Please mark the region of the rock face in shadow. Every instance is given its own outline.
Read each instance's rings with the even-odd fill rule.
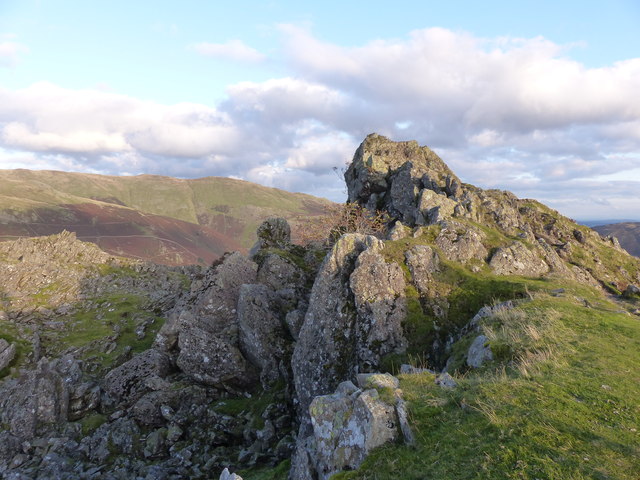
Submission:
[[[159,333],[157,343],[169,351],[177,346],[177,354],[176,363],[182,372],[194,380],[213,386],[223,388],[228,387],[232,388],[246,386],[255,381],[255,374],[239,349],[237,308],[241,285],[256,281],[257,264],[237,252],[224,257],[221,262],[208,271],[199,289],[193,292],[190,298],[176,308]]]

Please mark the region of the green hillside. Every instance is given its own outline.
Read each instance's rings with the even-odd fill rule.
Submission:
[[[246,250],[255,242],[255,231],[260,222],[269,216],[283,216],[289,220],[294,230],[307,218],[322,214],[330,201],[306,195],[270,188],[235,179],[212,177],[197,179],[180,179],[151,175],[129,176],[110,176],[52,171],[21,170],[0,170],[0,236],[8,239],[27,234],[30,224],[59,224],[60,228],[69,228],[69,225],[80,224],[85,220],[78,218],[77,211],[80,205],[112,211],[118,217],[114,222],[120,222],[134,211],[144,215],[150,214],[177,220],[209,229],[226,238],[226,244],[236,243]],[[38,234],[58,233],[51,229]],[[127,249],[115,253],[127,255]],[[109,219],[100,218],[101,222],[108,223]],[[15,231],[17,225],[25,228]],[[64,217],[70,219],[65,226]]]

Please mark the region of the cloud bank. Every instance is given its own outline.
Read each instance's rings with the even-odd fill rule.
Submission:
[[[439,28],[414,31],[405,39],[379,40],[350,49],[320,40],[304,29],[284,24],[282,53],[289,76],[261,82],[245,82],[229,86],[226,100],[214,107],[190,103],[164,105],[94,90],[71,90],[43,82],[19,91],[0,90],[0,165],[6,168],[29,165],[25,159],[31,158],[52,168],[86,170],[107,173],[153,173],[179,176],[230,175],[269,185],[344,200],[344,188],[332,168],[343,166],[365,135],[374,131],[398,140],[414,139],[433,148],[465,181],[485,187],[504,188],[548,203],[577,218],[627,216],[640,209],[640,58],[630,59],[601,68],[589,68],[569,58],[570,50],[543,38],[483,38]],[[191,47],[203,54],[247,61],[263,60],[261,54],[240,42],[223,44],[201,44]]]

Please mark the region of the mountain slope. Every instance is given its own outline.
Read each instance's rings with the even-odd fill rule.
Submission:
[[[626,249],[630,253],[640,258],[640,223],[636,222],[625,222],[621,223],[595,226],[593,229],[603,235],[610,235],[616,237],[619,241],[622,247]]]
[[[75,232],[78,238],[96,243],[109,252],[168,264],[209,263],[226,251],[235,250],[246,251],[255,241],[255,230],[260,222],[270,216],[283,216],[291,221],[295,231],[307,218],[321,214],[332,202],[302,194],[296,194],[232,179],[212,177],[191,180],[145,175],[133,177],[120,177],[48,171],[6,170],[0,172],[0,239],[59,233],[64,229]]]

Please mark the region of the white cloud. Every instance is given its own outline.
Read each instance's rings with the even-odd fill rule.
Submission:
[[[0,67],[12,67],[18,64],[20,59],[20,55],[29,51],[29,49],[24,45],[14,41],[0,41]]]
[[[603,198],[614,208],[640,207],[637,171],[640,161],[640,57],[592,69],[570,59],[570,49],[544,39],[482,38],[438,28],[413,31],[405,39],[379,40],[357,47],[344,47],[319,40],[306,30],[284,25],[284,67],[289,75],[262,82],[243,82],[227,87],[227,98],[216,107],[194,104],[162,105],[104,91],[64,89],[44,82],[19,91],[0,90],[0,146],[12,151],[37,152],[38,158],[48,158],[58,166],[63,159],[107,173],[157,173],[181,176],[228,175],[294,190],[345,198],[333,168],[343,166],[364,136],[374,131],[398,140],[414,139],[435,149],[464,181],[486,187],[511,189],[520,195],[546,200],[570,213],[603,211]],[[239,41],[222,44],[200,44],[201,53],[255,61],[264,57]],[[614,179],[627,179],[614,185]]]
[[[267,57],[254,48],[248,46],[239,40],[235,39],[222,43],[211,43],[203,42],[191,45],[189,48],[206,57],[220,58],[243,62],[261,62]]]

